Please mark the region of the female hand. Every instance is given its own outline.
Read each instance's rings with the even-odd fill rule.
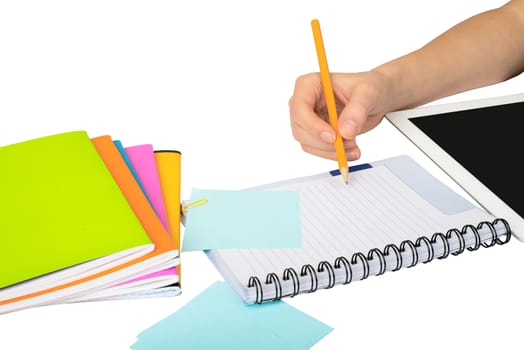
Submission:
[[[338,128],[343,139],[347,160],[357,160],[361,156],[361,151],[356,141],[356,136],[373,128],[379,124],[392,102],[391,83],[387,76],[377,71],[370,71],[359,73],[332,73],[331,78],[339,117]],[[293,136],[301,145],[304,151],[317,156],[329,159],[336,160],[334,144],[336,132],[330,125],[321,80],[320,73],[310,73],[297,78],[293,94],[289,101],[289,109]]]

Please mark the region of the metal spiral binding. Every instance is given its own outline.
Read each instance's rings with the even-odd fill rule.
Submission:
[[[316,272],[312,265],[308,264],[302,266],[300,276],[307,276],[309,275],[311,283],[310,282],[311,287],[309,291],[307,292],[315,292],[318,288],[318,277]]]
[[[384,256],[389,256],[390,254],[390,250],[392,249],[395,254],[396,258],[396,264],[392,271],[396,271],[399,270],[402,266],[403,259],[399,248],[394,244],[388,244],[384,249]]]
[[[421,247],[421,242],[425,242],[424,243],[427,249],[428,256],[427,259],[422,263],[427,263],[433,260],[434,256],[434,250],[432,245],[430,239],[424,236],[422,236],[417,239],[415,243],[415,247],[417,248]]]
[[[274,284],[275,288],[275,296],[272,300],[277,300],[281,299],[282,295],[282,289],[281,285],[280,280],[276,273],[269,273],[266,278],[266,284]]]
[[[434,233],[431,238],[431,242],[432,244],[436,244],[439,238],[442,243],[443,248],[444,246],[444,250],[443,254],[437,259],[443,259],[448,257],[450,253],[450,247],[449,242],[445,235],[439,232],[438,233]],[[462,243],[459,244],[466,244],[461,241]],[[461,238],[463,239],[462,235]]]
[[[360,260],[363,270],[361,280],[368,278],[369,274],[369,262],[366,257],[362,252],[358,252],[353,254],[351,260],[351,264],[355,265],[358,263],[356,259]]]
[[[459,242],[459,250],[455,252],[451,254],[457,256],[458,255],[464,252],[465,248],[465,240],[462,234],[458,229],[454,228],[447,231],[446,235],[446,239],[449,243],[449,241],[454,234],[457,238]]]
[[[493,226],[494,226],[500,222],[505,226],[505,231],[506,233],[505,240],[501,240],[498,234],[495,240],[497,242],[495,243],[500,245],[509,242],[511,237],[511,230],[508,223],[503,219],[496,219],[493,223],[492,227]]]
[[[379,258],[380,268],[379,267],[379,272],[376,274],[377,276],[382,274],[386,271],[386,267],[387,268],[384,254],[381,250],[377,248],[372,248],[368,253],[367,260],[368,262],[372,260],[373,260],[375,255]]]
[[[309,277],[309,289],[302,292],[315,292],[319,286],[318,273],[326,273],[328,278],[326,289],[331,288],[337,284],[350,284],[353,280],[353,266],[361,265],[362,273],[360,280],[368,278],[370,274],[370,262],[378,259],[379,269],[374,275],[380,275],[386,272],[388,268],[392,271],[397,271],[403,267],[413,267],[420,262],[425,263],[432,261],[435,257],[434,245],[440,246],[444,249],[437,259],[446,259],[450,254],[459,255],[466,250],[471,251],[478,250],[481,246],[486,248],[507,243],[511,237],[511,231],[508,223],[503,219],[498,218],[491,222],[483,221],[476,226],[466,225],[460,230],[453,228],[444,233],[436,232],[429,238],[423,235],[414,241],[408,240],[402,241],[400,245],[390,244],[386,245],[383,250],[376,248],[369,250],[366,256],[363,252],[354,253],[350,259],[343,256],[337,257],[333,264],[327,261],[321,261],[315,269],[310,263],[302,266],[299,273],[293,268],[286,268],[283,272],[281,279],[275,272],[267,274],[265,284],[274,286],[275,290],[273,299],[264,299],[263,286],[259,278],[255,276],[249,277],[248,288],[255,288],[256,292],[255,303],[278,300],[285,296],[297,296],[301,291],[300,277]],[[291,281],[294,290],[289,294],[283,294],[281,281]],[[482,241],[479,231],[487,226],[491,234],[490,240]],[[473,235],[475,244],[467,248],[464,236]],[[408,251],[412,254],[408,265],[404,265],[403,253]],[[505,228],[502,239],[495,228],[501,222]],[[395,266],[388,266],[387,259],[393,253],[395,257]],[[337,282],[336,271],[343,269],[345,277]],[[458,244],[458,249],[451,253],[450,241],[455,240]],[[425,248],[426,253],[424,261],[420,261],[419,250]]]
[[[286,268],[283,273],[283,280],[286,281],[291,277],[293,285],[293,292],[290,296],[292,297],[300,293],[300,282],[299,277],[295,269],[291,268]]]
[[[406,245],[409,246],[412,256],[411,264],[405,267],[409,268],[414,266],[418,264],[418,252],[413,242],[409,240],[404,240],[406,241],[401,242],[399,249],[400,252],[402,253],[406,251]]]
[[[253,276],[249,278],[248,284],[248,288],[252,288],[255,287],[256,289],[256,294],[255,303],[259,304],[263,302],[263,300],[264,302],[262,285],[259,278],[255,276]]]
[[[480,248],[481,244],[481,239],[475,226],[471,225],[467,225],[463,228],[462,233],[467,235],[468,231],[471,231],[475,238],[475,244],[472,246],[467,248],[467,250],[472,251],[474,251]]]
[[[317,270],[319,272],[323,272],[326,268],[328,272],[328,279],[329,277],[328,285],[326,289],[332,288],[335,284],[336,281],[334,268],[330,263],[326,261],[323,261],[319,263]]]
[[[343,283],[344,284],[349,284],[352,280],[352,270],[351,265],[349,261],[346,257],[340,256],[342,257],[338,257],[335,259],[334,268],[336,269],[340,269],[341,267],[341,263],[343,264],[345,269],[346,277]]]

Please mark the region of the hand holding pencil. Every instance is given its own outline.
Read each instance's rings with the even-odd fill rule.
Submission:
[[[346,73],[329,73],[325,54],[317,20],[314,20],[312,26],[320,44],[319,65],[322,65],[321,71],[328,73],[322,76],[316,71],[299,76],[296,80],[293,93],[289,100],[289,113],[293,137],[298,141],[303,151],[327,159],[340,161],[339,168],[346,168],[346,159],[351,162],[361,158],[361,150],[357,142],[357,136],[375,128],[383,119],[386,112],[391,110],[393,91],[389,77],[379,71],[373,70],[362,72]],[[338,143],[339,153],[336,152],[335,143]],[[328,105],[331,112],[331,118],[328,112]],[[338,156],[345,151],[345,156]],[[336,109],[334,105],[333,98],[336,102]]]

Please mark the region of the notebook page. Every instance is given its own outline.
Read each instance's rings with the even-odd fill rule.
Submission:
[[[493,220],[492,216],[477,208],[452,215],[446,215],[429,203],[403,182],[386,167],[381,165],[376,167],[352,173],[350,185],[346,185],[337,177],[330,176],[305,178],[301,181],[277,184],[274,189],[298,190],[300,194],[301,210],[302,248],[274,249],[221,250],[212,252],[236,278],[239,284],[246,286],[251,276],[258,276],[261,282],[265,282],[267,274],[274,272],[280,277],[285,268],[291,268],[300,273],[302,266],[310,263],[315,269],[321,261],[334,262],[337,257],[343,256],[350,259],[354,253],[361,252],[367,255],[368,251],[374,248],[382,249],[387,245],[392,243],[398,245],[406,239],[414,241],[425,234],[429,239],[434,232],[445,232],[451,228],[461,228],[467,224],[475,224],[484,220]]]

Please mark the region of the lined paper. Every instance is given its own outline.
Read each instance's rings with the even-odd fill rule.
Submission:
[[[403,240],[415,240],[421,236],[431,237],[436,232],[445,232],[451,228],[461,228],[466,224],[476,224],[481,221],[494,219],[491,215],[475,207],[453,215],[446,215],[429,203],[395,175],[385,166],[381,165],[353,173],[350,184],[346,185],[337,177],[332,176],[307,178],[295,181],[281,183],[272,188],[298,191],[300,195],[302,242],[302,248],[278,249],[221,250],[212,252],[211,259],[220,263],[219,271],[233,274],[239,282],[237,289],[245,288],[251,276],[258,276],[263,284],[266,280],[267,274],[274,272],[281,278],[283,270],[290,267],[299,273],[303,265],[309,264],[316,269],[321,260],[332,264],[337,257],[343,256],[350,259],[354,253],[360,252],[366,254],[373,248],[383,249],[388,244],[400,245]],[[283,295],[292,291],[292,283],[282,283]],[[309,283],[302,283],[301,291],[307,290]],[[357,277],[362,275],[363,271],[352,271]],[[274,286],[268,286],[269,292],[274,292]]]

